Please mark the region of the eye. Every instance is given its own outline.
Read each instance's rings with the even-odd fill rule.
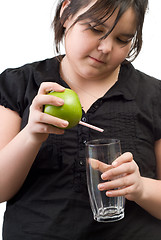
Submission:
[[[121,44],[125,44],[125,45],[129,43],[132,39],[133,38],[131,38],[127,40],[123,40],[119,38],[117,38],[117,41]]]
[[[101,34],[105,31],[97,26],[92,26],[90,23],[89,25],[89,29],[93,32],[97,34]]]

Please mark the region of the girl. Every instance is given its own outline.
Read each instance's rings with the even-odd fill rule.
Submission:
[[[130,62],[139,54],[142,44],[142,29],[148,0],[64,0],[59,3],[53,23],[57,52],[61,41],[65,36],[65,55],[26,65],[16,69],[8,69],[0,75],[0,149],[0,202],[7,201],[7,207],[4,218],[3,233],[3,240],[47,240],[51,239],[98,240],[114,239],[125,240],[160,239],[161,231],[161,126],[161,103],[160,99],[161,89],[161,82],[135,69]],[[101,175],[105,183],[97,185],[100,191],[105,191],[107,196],[126,196],[125,218],[118,222],[105,224],[94,221],[89,203],[89,198],[86,185],[85,158],[84,150],[86,141],[104,137],[120,139],[123,153],[113,164],[113,168]],[[83,110],[82,120],[103,128],[104,132],[100,133],[79,125],[69,130],[62,129],[68,127],[68,122],[43,113],[43,104],[50,104],[60,106],[64,103],[62,99],[45,94],[52,90],[62,92],[66,88],[71,88],[78,94]],[[122,178],[117,179],[121,174]]]

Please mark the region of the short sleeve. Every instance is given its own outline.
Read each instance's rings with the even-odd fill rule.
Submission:
[[[161,81],[158,80],[158,85],[156,87],[156,93],[155,102],[153,108],[154,112],[153,110],[154,116],[154,126],[155,136],[155,140],[157,140],[161,139]]]
[[[17,112],[22,118],[25,111],[27,112],[34,98],[37,94],[39,88],[42,82],[46,81],[47,82],[52,81],[60,83],[59,67],[59,63],[56,57],[54,58],[48,59],[31,63],[26,64],[18,68],[10,68],[6,70],[0,74],[0,105],[4,105],[3,106]]]
[[[20,117],[22,115],[22,111],[24,103],[25,87],[24,75],[22,70],[20,69],[6,69],[0,76],[0,104],[6,107],[19,113]]]
[[[7,108],[9,108],[14,111],[15,111],[22,117],[25,106],[27,103],[26,104],[27,98],[26,98],[27,80],[28,76],[27,75],[23,68],[19,68],[15,69],[8,69],[1,73],[0,76],[0,105],[2,105]]]

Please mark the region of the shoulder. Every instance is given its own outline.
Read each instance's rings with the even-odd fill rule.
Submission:
[[[19,67],[15,68],[9,68],[4,71],[9,70],[14,70],[12,71],[22,70],[27,71],[39,69],[39,68],[46,69],[46,68],[49,69],[54,65],[57,65],[59,61],[59,56],[56,56],[56,57],[44,59],[39,61],[35,61],[30,63],[27,63]]]
[[[123,71],[127,73],[128,71],[129,76],[130,74],[132,78],[137,79],[140,81],[146,82],[150,84],[155,82],[155,83],[161,80],[160,78],[160,80],[143,72],[135,68],[133,64],[127,61],[125,61],[122,65]]]
[[[57,59],[55,58],[51,58],[53,59],[48,59],[24,65],[18,68],[9,68],[0,74],[0,104],[13,110],[18,112],[21,117],[25,108],[30,104],[31,104],[32,100],[37,93],[40,84],[44,81],[56,81],[56,75],[59,71],[59,64]]]
[[[152,76],[148,75],[145,73],[138,70],[136,70],[136,74],[139,79],[140,84],[147,84],[151,86],[159,86],[161,83],[161,81],[158,79]]]
[[[138,70],[136,70],[136,74],[138,79],[138,90],[137,92],[139,96],[142,96],[141,99],[145,98],[144,99],[143,103],[146,100],[148,103],[150,100],[153,105],[153,107],[161,103],[160,99],[161,93],[161,81],[158,79],[149,75]]]
[[[20,80],[20,81],[24,83],[30,81],[31,79],[34,80],[39,83],[40,81],[40,77],[43,76],[44,80],[47,78],[51,78],[49,77],[53,75],[53,73],[57,72],[59,67],[59,63],[56,57],[48,59],[47,59],[26,64],[17,68],[9,68],[4,71],[0,74],[0,81],[6,81],[9,79],[10,79],[9,81],[10,83],[16,80],[16,82]]]
[[[143,72],[135,68],[131,63],[127,62],[123,65],[124,70],[127,74],[130,84],[131,82],[131,86],[135,86],[137,89],[137,93],[148,93],[148,96],[151,92],[151,95],[155,94],[157,90],[157,92],[161,91],[161,81],[158,79]]]
[[[149,100],[153,98],[156,94],[161,94],[161,81],[136,69],[130,62],[126,61],[121,66],[119,77],[118,85],[117,87],[123,92],[127,99],[131,100],[134,99],[141,101],[144,95],[144,101],[145,99]]]

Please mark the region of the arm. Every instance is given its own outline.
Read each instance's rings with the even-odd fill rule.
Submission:
[[[0,120],[0,127],[1,125],[0,134],[1,138],[0,139],[0,145],[1,149],[0,154],[0,202],[6,201],[10,199],[18,190],[20,188],[26,177],[32,164],[37,152],[39,149],[40,145],[32,143],[28,138],[24,130],[20,132],[21,119],[17,113],[5,108],[0,105],[0,116],[4,116]]]
[[[58,98],[44,94],[52,89],[58,91],[64,91],[64,88],[57,84],[51,83],[44,83],[40,88],[38,94],[34,99],[32,104],[30,108],[30,113],[28,123],[24,129],[20,131],[21,119],[17,113],[1,106],[0,107],[0,148],[0,202],[6,201],[10,199],[19,190],[28,174],[29,171],[42,144],[47,138],[49,133],[62,134],[64,133],[64,130],[54,127],[54,125],[60,127],[66,127],[68,123],[60,119],[55,118],[49,115],[42,112],[43,106],[45,104],[52,104],[58,106],[63,105],[63,102]]]
[[[118,176],[122,175],[122,177],[113,180],[105,183],[98,186],[99,190],[104,191],[102,190],[107,190],[106,194],[110,197],[123,195],[129,200],[134,201],[152,215],[157,218],[161,220],[161,163],[161,139],[155,143],[155,150],[157,162],[158,176],[158,180],[142,177],[140,175],[139,169],[137,165],[133,159],[132,153],[126,153],[122,155],[117,159],[113,163],[113,167],[111,170],[107,171],[102,174],[102,179],[107,180],[118,177]],[[114,190],[110,190],[119,187],[122,189]]]

